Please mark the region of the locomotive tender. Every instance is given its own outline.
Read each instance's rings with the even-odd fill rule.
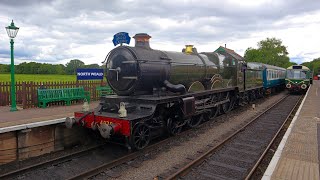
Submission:
[[[262,71],[265,67],[261,64],[253,63],[246,63],[243,58],[232,50],[222,47],[213,52],[198,53],[194,46],[188,45],[180,52],[163,51],[151,49],[149,43],[150,35],[142,33],[135,35],[135,47],[123,46],[116,47],[106,56],[106,74],[109,85],[117,95],[105,96],[101,97],[100,105],[92,111],[85,112],[83,111],[75,112],[74,118],[66,118],[66,125],[71,128],[74,123],[99,131],[103,138],[120,137],[124,139],[129,148],[142,149],[148,145],[152,138],[167,134],[173,135],[179,133],[183,126],[196,127],[203,121],[214,117],[219,113],[227,113],[236,105],[241,105],[263,96],[264,92]]]

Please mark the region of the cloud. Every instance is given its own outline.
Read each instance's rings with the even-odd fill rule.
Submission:
[[[39,62],[54,63],[65,63],[74,58],[81,59],[87,64],[100,63],[113,47],[111,40],[114,34],[121,31],[127,31],[132,37],[135,33],[146,32],[152,36],[151,47],[164,50],[180,51],[185,44],[195,44],[199,51],[213,51],[219,46],[225,44],[242,55],[248,47],[256,47],[257,42],[268,37],[275,37],[281,39],[288,49],[291,60],[298,62],[309,61],[320,56],[317,49],[320,36],[318,32],[320,16],[320,3],[313,0],[293,0],[288,3],[284,0],[263,0],[259,1],[253,0],[238,1],[234,0],[219,1],[213,0],[200,1],[192,0],[161,0],[157,1],[141,0],[110,0],[106,1],[100,0],[83,1],[75,0],[53,0],[49,1],[31,0],[18,1],[14,0],[2,0],[0,4],[0,22],[5,28],[13,18],[16,25],[21,28],[15,40],[15,55],[17,63],[31,60]],[[0,45],[0,63],[10,63],[9,56],[9,41],[4,28],[0,32],[0,39],[8,39],[6,44],[4,40]]]

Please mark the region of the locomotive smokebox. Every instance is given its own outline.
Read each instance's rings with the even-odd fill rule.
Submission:
[[[150,48],[149,39],[152,37],[150,36],[146,33],[140,33],[136,34],[133,38],[135,39],[135,47],[138,47],[148,49],[152,49]]]

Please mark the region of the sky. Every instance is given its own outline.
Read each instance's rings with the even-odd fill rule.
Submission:
[[[320,0],[314,0],[201,0],[103,0],[0,0],[0,64],[10,64],[10,41],[5,29],[13,19],[16,26],[20,28],[15,41],[15,64],[32,61],[42,63],[65,64],[72,59],[80,59],[86,64],[101,64],[110,50],[114,48],[112,41],[113,35],[119,32],[128,32],[131,37],[138,33],[147,33],[151,36],[150,43],[151,48],[170,51],[180,51],[187,44],[194,44],[199,53],[213,51],[219,47],[225,45],[243,56],[248,47],[257,48],[257,43],[262,40],[273,37],[282,40],[289,53],[290,61],[298,63],[307,62],[320,57]],[[134,46],[133,38],[129,46]]]

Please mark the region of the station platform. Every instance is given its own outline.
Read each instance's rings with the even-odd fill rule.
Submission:
[[[10,107],[6,107],[0,106],[0,165],[19,160],[18,161],[57,151],[63,150],[64,148],[74,146],[72,145],[78,144],[86,140],[86,132],[84,128],[74,128],[68,129],[64,124],[66,117],[70,117],[74,116],[74,112],[82,109],[83,103],[75,105],[67,106],[59,106],[44,108],[38,108],[22,109],[14,112],[10,112]],[[96,101],[89,104],[90,109],[96,108],[100,101]]]
[[[21,125],[25,125],[25,124],[45,122],[49,121],[51,124],[63,122],[66,117],[74,116],[73,112],[81,110],[83,105],[81,102],[80,104],[68,106],[60,106],[44,108],[38,108],[22,109],[14,112],[10,112],[10,107],[6,106],[5,107],[1,106],[0,107],[0,133],[4,133],[4,130],[8,131],[18,130],[13,128],[17,127],[21,127]],[[97,107],[99,103],[99,101],[94,101],[89,103],[90,110],[91,109]],[[45,125],[49,125],[47,124],[42,124]]]
[[[320,179],[319,175],[320,141],[320,81],[314,80],[299,108],[282,140],[271,161],[262,179],[267,180],[271,179],[276,180],[291,179],[289,180],[300,179],[313,179],[317,180]]]

